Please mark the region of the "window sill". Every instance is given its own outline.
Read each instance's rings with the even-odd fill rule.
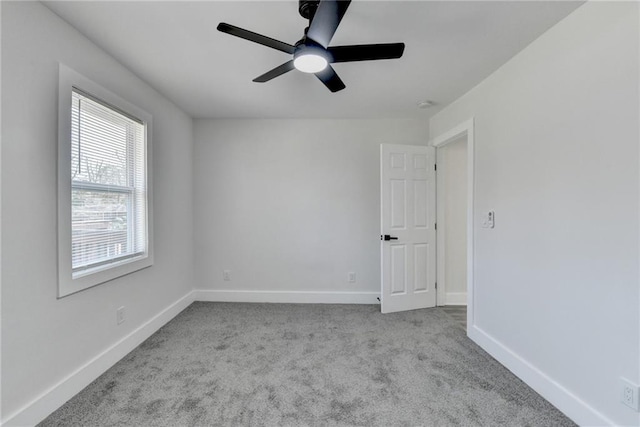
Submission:
[[[148,255],[143,255],[136,257],[100,266],[95,268],[84,270],[75,274],[70,271],[65,272],[61,271],[59,279],[58,298],[64,297],[118,278],[152,266],[153,262],[152,256]]]

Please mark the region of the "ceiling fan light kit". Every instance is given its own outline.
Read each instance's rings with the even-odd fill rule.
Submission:
[[[315,54],[311,53],[307,53],[294,57],[294,67],[300,71],[306,73],[317,73],[325,69],[328,65],[328,61],[322,56]]]
[[[217,28],[219,31],[275,49],[293,56],[291,60],[254,79],[254,82],[263,83],[288,72],[294,69],[307,73],[312,73],[332,92],[336,92],[345,88],[344,84],[330,64],[334,63],[401,58],[404,50],[404,43],[373,44],[340,46],[330,47],[328,46],[352,0],[299,0],[299,12],[302,17],[309,20],[309,25],[306,29],[303,38],[293,45],[225,23],[220,23]]]
[[[330,60],[325,49],[320,46],[313,43],[308,39],[304,44],[296,45],[294,53],[294,67],[302,72],[309,73],[317,73],[325,69],[328,65]]]

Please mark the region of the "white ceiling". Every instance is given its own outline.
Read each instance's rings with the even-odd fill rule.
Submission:
[[[431,100],[441,107],[457,99],[582,3],[563,1],[353,1],[330,45],[403,42],[407,45],[402,59],[335,64],[335,68],[346,85],[346,90],[330,93],[315,76],[293,71],[266,83],[253,83],[252,79],[290,59],[287,54],[219,32],[215,29],[219,22],[225,22],[293,44],[300,39],[307,22],[297,12],[297,0],[282,1],[111,2],[93,1],[78,2],[46,1],[48,7],[193,117],[198,118],[342,118],[425,117],[437,111],[438,107],[422,110],[415,106],[420,101]]]

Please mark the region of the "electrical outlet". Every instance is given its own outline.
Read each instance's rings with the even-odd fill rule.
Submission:
[[[640,411],[638,399],[639,397],[640,388],[639,386],[624,378],[620,378],[620,385],[621,401],[622,403],[636,411]]]
[[[224,270],[223,273],[223,280],[226,281],[231,281],[231,271],[229,270]]]
[[[117,309],[117,323],[118,325],[122,324],[125,320],[125,307],[123,306]]]
[[[355,283],[356,281],[356,273],[354,272],[349,272],[348,275],[348,282],[351,283]]]

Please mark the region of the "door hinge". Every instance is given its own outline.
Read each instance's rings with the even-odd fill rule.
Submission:
[[[434,224],[434,229],[437,230],[437,223]]]
[[[439,288],[438,287],[438,285],[436,281],[435,283],[435,289]]]
[[[437,164],[434,164],[434,170],[438,171],[437,170]]]

